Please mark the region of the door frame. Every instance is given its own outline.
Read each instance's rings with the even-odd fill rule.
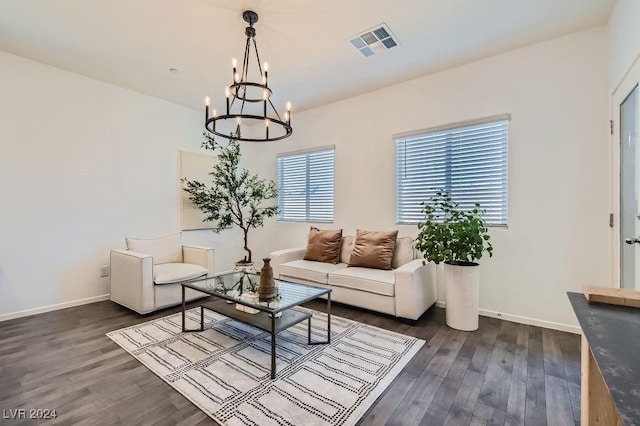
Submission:
[[[611,133],[611,155],[610,160],[612,173],[611,174],[611,211],[613,215],[612,238],[612,285],[618,288],[621,288],[621,273],[620,269],[621,261],[620,245],[621,247],[620,224],[620,177],[621,170],[620,123],[620,105],[640,82],[640,57],[639,55],[612,93],[610,99],[610,115],[613,126],[613,130]],[[638,174],[640,177],[640,160],[638,160]],[[640,154],[640,142],[638,145],[638,151]],[[640,180],[638,183],[638,190],[640,190]]]

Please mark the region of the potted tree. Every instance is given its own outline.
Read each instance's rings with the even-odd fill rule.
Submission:
[[[425,220],[418,224],[419,232],[414,246],[423,253],[424,262],[432,261],[437,264],[444,262],[443,268],[445,285],[446,319],[447,325],[453,328],[466,331],[472,331],[478,329],[479,273],[476,261],[480,259],[485,251],[492,257],[493,251],[487,226],[482,216],[480,205],[476,203],[474,208],[470,210],[460,209],[458,203],[453,202],[449,194],[443,190],[438,190],[424,206]]]
[[[263,179],[245,169],[240,169],[239,162],[241,157],[239,144],[237,140],[231,138],[226,146],[216,143],[213,137],[204,132],[203,148],[217,152],[218,161],[209,174],[212,179],[212,183],[207,184],[194,180],[182,179],[183,189],[189,194],[189,198],[205,215],[205,221],[214,222],[214,232],[218,233],[222,230],[233,225],[238,226],[243,232],[243,245],[246,255],[235,264],[237,268],[245,271],[249,270],[256,271],[253,267],[252,251],[249,247],[248,238],[249,230],[253,228],[262,227],[265,219],[276,215],[278,211],[277,205],[262,206],[263,203],[277,198],[278,192],[275,181]]]

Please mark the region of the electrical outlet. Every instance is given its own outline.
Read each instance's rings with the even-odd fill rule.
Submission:
[[[108,277],[109,275],[109,270],[108,266],[104,265],[100,266],[100,277]]]

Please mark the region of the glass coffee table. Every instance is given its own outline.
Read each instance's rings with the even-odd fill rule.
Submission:
[[[331,306],[331,289],[284,281],[275,279],[278,290],[278,298],[271,302],[259,302],[257,298],[258,287],[260,279],[259,275],[240,272],[231,272],[182,282],[182,332],[204,331],[204,308],[270,333],[271,337],[271,378],[274,379],[276,375],[276,334],[303,321],[308,319],[308,345],[330,344]],[[327,340],[311,342],[311,321],[312,313],[300,310],[294,307],[325,295],[327,299]],[[206,301],[200,305],[200,329],[187,330],[185,326],[185,312],[186,308],[185,295],[185,288],[190,288],[216,297],[212,300]],[[243,310],[237,309],[237,303]]]

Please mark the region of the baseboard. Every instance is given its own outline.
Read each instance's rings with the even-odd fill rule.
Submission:
[[[96,296],[58,304],[51,305],[19,311],[0,315],[0,322],[9,320],[43,313],[67,308],[92,303],[107,300],[110,298],[110,294],[103,294],[105,295]]]
[[[581,334],[582,332],[580,327],[554,322],[516,315],[503,313],[484,309],[479,309],[479,315],[487,317],[500,319],[514,322],[529,325],[539,326],[539,327],[563,331],[575,334]],[[446,304],[442,301],[437,301],[436,304],[437,307],[445,308]]]

